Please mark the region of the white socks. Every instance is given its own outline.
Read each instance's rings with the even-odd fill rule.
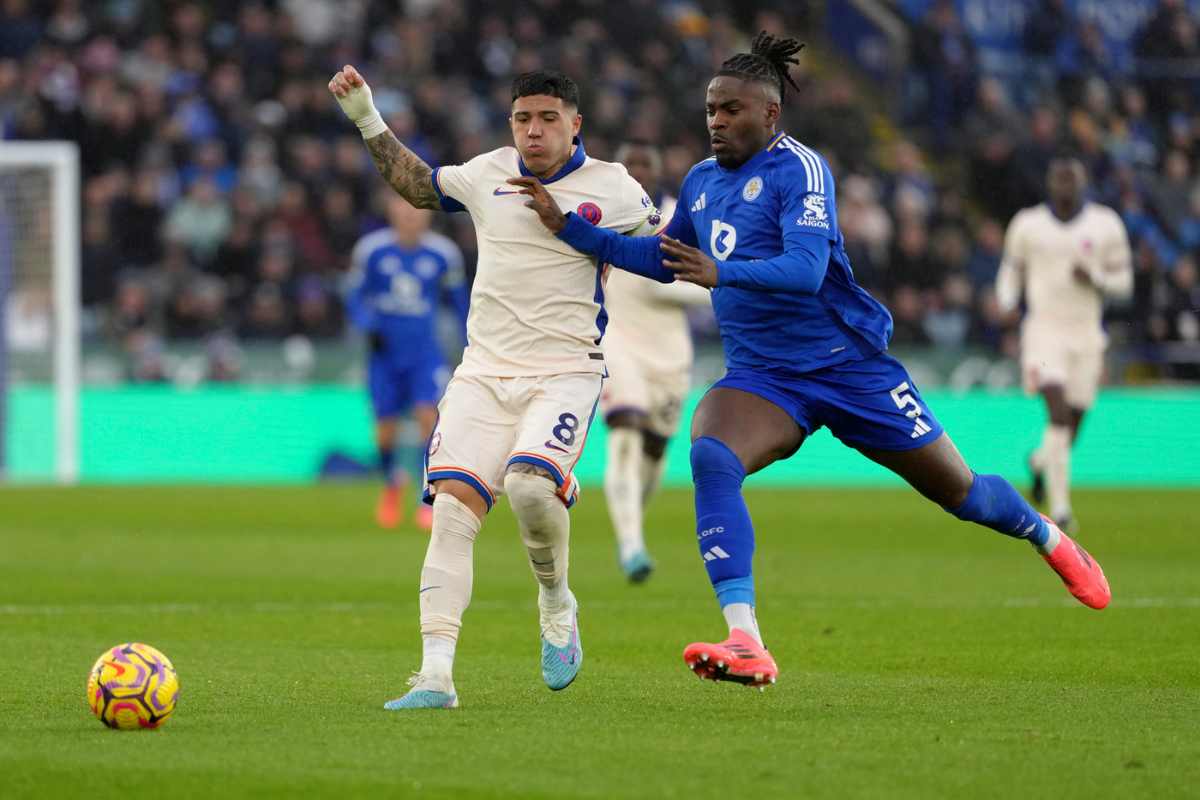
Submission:
[[[753,606],[747,603],[730,603],[721,609],[731,634],[735,628],[740,629],[749,634],[761,645],[763,644],[761,636],[758,628]]]
[[[569,515],[557,492],[554,482],[543,476],[510,471],[505,477],[504,487],[517,520],[522,539],[527,549],[532,570],[540,586],[539,604],[546,609],[561,608],[570,602],[570,593],[567,580],[569,556]]]
[[[1071,432],[1069,427],[1051,424],[1046,430],[1042,450],[1042,455],[1046,477],[1046,482],[1051,518],[1058,520],[1071,514],[1069,491]]]
[[[421,576],[419,602],[423,650],[421,674],[435,681],[442,680],[450,687],[454,654],[463,615],[470,602],[473,572],[473,546],[482,522],[465,504],[447,493],[438,493],[433,503],[433,526]]]
[[[608,454],[605,475],[604,487],[608,510],[617,539],[620,559],[623,563],[636,553],[644,549],[642,506],[644,494],[643,474],[645,462],[649,460],[642,457],[642,432],[632,428],[613,428],[608,433]]]
[[[1042,555],[1048,555],[1052,553],[1058,545],[1061,540],[1061,536],[1059,530],[1056,525],[1047,525],[1048,535],[1046,542],[1041,545],[1035,545],[1035,549]]]

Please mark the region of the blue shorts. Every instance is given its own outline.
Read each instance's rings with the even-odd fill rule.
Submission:
[[[396,364],[381,356],[371,356],[368,366],[368,384],[372,407],[376,419],[395,417],[403,414],[416,405],[436,406],[444,389],[447,377],[446,365],[439,355],[412,363]]]
[[[760,396],[786,411],[809,436],[824,426],[843,443],[856,449],[896,451],[914,449],[933,442],[943,433],[943,428],[925,404],[913,381],[901,363],[884,352],[863,360],[839,365],[795,376],[783,376],[745,369],[731,369],[714,387],[737,389]]]

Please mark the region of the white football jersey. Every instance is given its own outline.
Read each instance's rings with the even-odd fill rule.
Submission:
[[[605,289],[610,324],[604,342],[605,351],[611,353],[617,348],[624,350],[648,375],[663,374],[670,375],[690,369],[692,358],[692,344],[684,306],[711,303],[708,289],[680,281],[664,284],[618,269],[611,269]],[[664,196],[659,207],[662,222],[660,228],[665,228],[674,212],[676,198]]]
[[[606,371],[600,344],[606,322],[603,276],[594,258],[581,253],[553,235],[525,204],[526,198],[507,179],[527,174],[515,148],[505,147],[476,157],[464,164],[434,169],[433,181],[446,211],[469,211],[475,225],[479,249],[477,271],[472,289],[467,328],[468,342],[458,374],[496,377],[523,377]],[[644,227],[657,213],[648,195],[621,165],[589,158],[579,139],[568,163],[554,176],[542,181],[561,209],[577,213],[591,223],[627,234]]]
[[[1123,222],[1117,213],[1104,205],[1089,202],[1073,217],[1065,222],[1056,217],[1046,203],[1024,209],[1015,215],[1007,230],[1003,257],[996,284],[997,299],[1003,309],[1015,309],[1023,294],[1027,310],[1022,325],[1022,336],[1061,337],[1079,347],[1103,347],[1106,341],[1102,326],[1103,296],[1127,297],[1133,289],[1131,249]],[[1072,275],[1076,264],[1087,270],[1096,286],[1083,285]]]

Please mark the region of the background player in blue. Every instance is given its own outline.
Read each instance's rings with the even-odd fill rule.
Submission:
[[[691,460],[700,551],[730,631],[729,639],[719,643],[697,642],[684,649],[685,662],[702,677],[759,686],[775,681],[777,668],[758,631],[752,570],[754,531],[740,490],[745,476],[795,453],[808,435],[825,426],[843,442],[903,477],[919,492],[958,517],[1033,543],[1081,603],[1103,609],[1111,597],[1103,572],[1087,553],[1036,511],[1001,476],[976,474],[969,468],[928,408],[902,365],[885,353],[892,326],[888,311],[855,283],[838,225],[833,178],[822,157],[777,129],[782,99],[801,43],[762,34],[755,38],[751,52],[727,60],[707,87],[706,116],[714,157],[697,164],[684,180],[675,214],[662,237],[631,238],[609,235],[572,214],[563,215],[535,179],[515,178],[544,224],[572,246],[614,265],[664,282],[679,279],[711,288],[729,371],[706,393],[693,418]]]
[[[447,375],[446,363],[435,334],[437,309],[444,295],[451,302],[460,321],[465,324],[469,298],[460,250],[451,240],[429,230],[431,212],[414,207],[390,191],[384,197],[389,225],[362,238],[354,248],[347,305],[351,321],[367,334],[369,345],[368,384],[375,421],[375,439],[385,484],[376,509],[377,522],[383,527],[395,527],[403,518],[403,486],[421,478],[423,449],[436,424],[437,406]],[[399,418],[411,409],[420,430],[420,440],[404,450],[406,456],[398,470],[396,441]],[[431,507],[417,502],[415,520],[426,530],[431,526]]]

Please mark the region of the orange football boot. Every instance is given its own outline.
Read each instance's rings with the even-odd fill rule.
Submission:
[[[776,682],[779,670],[771,654],[749,634],[740,629],[734,629],[725,641],[718,643],[699,642],[688,645],[683,652],[684,661],[700,678],[716,681],[730,681],[762,689]]]
[[[1059,529],[1061,539],[1053,551],[1042,556],[1060,577],[1072,595],[1085,605],[1097,610],[1105,608],[1111,600],[1111,591],[1105,575],[1099,563],[1080,545]],[[1043,515],[1047,524],[1052,526],[1056,524]]]
[[[377,523],[383,528],[394,528],[399,525],[403,517],[402,504],[402,492],[400,487],[392,485],[386,485],[383,490],[377,504],[375,514]]]

